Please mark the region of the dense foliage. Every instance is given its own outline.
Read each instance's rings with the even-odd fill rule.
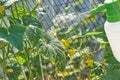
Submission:
[[[2,0],[4,1],[0,1],[0,54],[0,61],[1,67],[3,71],[3,77],[1,74],[0,78],[6,80],[9,78],[9,80],[118,80],[120,79],[119,74],[120,65],[114,58],[111,50],[108,43],[104,32],[103,27],[102,28],[98,26],[94,31],[84,30],[81,23],[75,26],[72,26],[60,28],[61,27],[53,28],[50,30],[45,30],[41,23],[39,21],[37,17],[38,12],[37,14],[36,7],[37,9],[40,4],[39,0],[36,0],[36,5],[31,9],[30,10],[29,3],[25,0]],[[91,41],[95,41],[95,45],[91,47]],[[17,5],[20,4],[22,5]]]

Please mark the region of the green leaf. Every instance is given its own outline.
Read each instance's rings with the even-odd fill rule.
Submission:
[[[18,77],[19,80],[24,80],[24,76],[20,74]]]
[[[43,55],[49,59],[54,59],[55,61],[55,66],[56,66],[58,70],[63,71],[64,70],[68,60],[66,57],[65,50],[63,46],[60,41],[53,39],[51,42],[50,40],[48,44],[44,44],[44,48],[45,47],[43,52],[44,54]]]
[[[104,32],[88,32],[84,35],[87,36],[98,35],[102,34]]]
[[[29,39],[33,46],[35,46],[38,42],[41,36],[41,30],[37,27],[32,25],[28,25],[30,26],[26,28],[26,33]]]
[[[21,20],[17,18],[15,18],[9,17],[9,22],[11,26],[16,24],[20,25],[18,24],[22,24]]]
[[[65,57],[62,57],[60,62],[60,60],[57,60],[55,64],[56,64],[57,69],[60,71],[64,71],[65,68],[67,64],[69,59]]]
[[[38,27],[41,28],[42,26],[40,22],[35,18],[31,16],[27,15],[22,17],[23,23],[25,26],[33,25]]]
[[[20,25],[18,26],[19,25],[15,25],[10,27],[9,26],[8,31],[6,28],[2,27],[0,27],[0,38],[6,39],[8,41],[15,47],[19,50],[22,50],[23,48],[23,37],[25,29],[24,27]]]
[[[104,75],[102,75],[102,80],[120,80],[120,71],[116,70],[110,70]]]
[[[10,15],[16,18],[21,18],[22,16],[27,14],[28,13],[26,8],[24,7],[26,6],[18,6],[13,9],[12,10],[12,11],[14,15]]]
[[[25,62],[25,58],[24,60],[23,56],[16,56],[16,60],[17,60],[19,64],[23,65]]]

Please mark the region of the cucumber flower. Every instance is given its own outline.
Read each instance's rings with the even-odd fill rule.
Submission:
[[[76,53],[74,49],[69,49],[68,52],[70,56],[74,56],[75,54]]]
[[[63,44],[65,48],[66,46],[66,48],[70,46],[69,41],[67,40],[62,39],[61,41]]]
[[[86,62],[87,66],[92,67],[94,62],[93,60],[87,60]]]

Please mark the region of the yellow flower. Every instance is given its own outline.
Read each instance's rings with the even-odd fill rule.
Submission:
[[[87,77],[85,80],[89,80]]]
[[[0,12],[1,14],[4,10],[4,7],[2,6],[0,6]]]
[[[9,68],[11,69],[7,69],[8,74],[9,73],[12,73],[13,71],[13,69]]]
[[[69,49],[68,51],[70,56],[74,56],[75,54],[75,50],[73,49]]]
[[[87,65],[87,66],[92,67],[94,62],[93,60],[88,60],[86,61]]]
[[[64,76],[68,76],[70,74],[66,71],[64,71],[63,74]]]
[[[62,39],[61,41],[63,44],[65,48],[66,46],[66,48],[70,46],[69,41],[67,40]]]

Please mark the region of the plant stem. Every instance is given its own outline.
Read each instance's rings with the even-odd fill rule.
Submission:
[[[37,3],[33,8],[30,13],[33,13],[36,9],[37,7],[38,9],[39,3]]]
[[[15,18],[15,16],[13,11],[13,7],[11,6],[10,5],[10,10],[12,14],[13,18]]]
[[[2,65],[3,70],[4,80],[8,79],[7,78],[6,67],[6,55],[4,50],[2,49],[3,62]]]
[[[43,69],[42,66],[43,68],[42,64],[42,60],[41,55],[39,55],[39,59],[41,72],[42,80],[45,80],[44,77]]]
[[[22,65],[20,65],[22,70],[22,73],[25,79],[26,80],[27,80],[27,77],[25,73],[24,68]]]
[[[26,62],[27,62],[28,74],[29,72],[28,80],[32,80],[33,79],[32,76],[31,66],[30,53],[31,50],[29,50],[29,46],[31,49],[30,43],[29,45],[29,41],[24,43],[26,44],[25,45],[26,49],[24,50],[26,54],[27,53],[26,55],[25,53]]]
[[[17,19],[19,16],[17,8],[17,3],[15,3],[15,10],[17,15]]]
[[[24,70],[24,66],[20,64],[18,65],[21,67],[23,76],[24,76],[24,79],[27,80],[27,77]],[[17,63],[19,63],[18,60],[15,55],[13,55],[14,57],[17,61]]]
[[[8,26],[6,22],[2,16],[2,19],[7,29],[8,29]]]
[[[27,57],[28,57],[27,63],[28,61],[28,67],[29,75],[29,79],[27,80],[32,80],[32,76],[31,67],[31,63],[29,57],[30,59],[29,55],[30,57],[29,52]]]

